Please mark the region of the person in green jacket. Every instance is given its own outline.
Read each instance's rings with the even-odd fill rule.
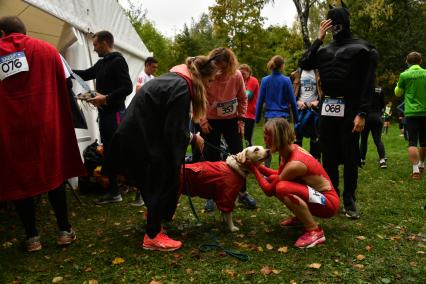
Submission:
[[[400,96],[404,95],[405,108],[404,113],[406,121],[409,139],[408,152],[413,169],[412,174],[413,179],[421,179],[421,174],[424,170],[424,164],[426,153],[426,70],[420,67],[422,60],[421,54],[417,52],[411,52],[407,55],[406,62],[409,68],[400,74],[400,78],[395,89],[395,95]],[[416,148],[418,144],[420,148]]]

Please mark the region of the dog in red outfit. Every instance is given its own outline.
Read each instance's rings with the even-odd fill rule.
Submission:
[[[233,232],[239,230],[234,224],[232,218],[232,212],[235,206],[235,201],[240,190],[243,186],[246,178],[250,171],[245,164],[247,161],[253,164],[259,164],[270,157],[270,151],[260,146],[252,146],[246,148],[238,154],[229,156],[226,161],[208,162],[201,162],[185,165],[185,172],[181,174],[181,179],[180,194],[189,194],[191,197],[196,196],[207,199],[213,199],[217,207],[222,213],[224,219],[228,226],[229,230]]]

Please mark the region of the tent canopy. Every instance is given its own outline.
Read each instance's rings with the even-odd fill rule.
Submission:
[[[70,26],[86,34],[93,33],[102,30],[108,30],[115,36],[115,45],[121,49],[143,60],[151,54],[140,39],[120,5],[114,0],[8,0],[0,0],[0,16],[9,16],[13,15],[18,16],[26,24],[28,31],[28,35],[41,39],[50,43],[57,47],[60,52],[66,49],[76,38],[71,31]]]

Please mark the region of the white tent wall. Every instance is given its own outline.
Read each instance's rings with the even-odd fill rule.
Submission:
[[[93,50],[91,34],[101,30],[108,30],[114,35],[115,43],[115,49],[123,54],[129,66],[129,74],[135,86],[137,76],[143,69],[144,60],[151,54],[140,39],[120,5],[114,0],[0,0],[0,17],[14,15],[20,17],[27,27],[28,35],[50,42],[63,54],[73,69],[85,69],[91,67],[99,58]],[[97,113],[95,109],[83,106],[84,111],[88,124],[89,130],[76,130],[76,134],[79,141],[79,146],[81,151],[90,143],[99,138],[97,123]],[[76,93],[82,92],[81,87],[74,81],[74,89]],[[126,102],[127,106],[134,94],[128,96]],[[94,87],[93,82],[88,82],[90,86]]]

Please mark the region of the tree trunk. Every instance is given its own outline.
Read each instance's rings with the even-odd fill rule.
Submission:
[[[295,4],[298,15],[299,23],[300,21],[302,35],[304,46],[305,49],[309,48],[311,44],[310,39],[308,26],[309,14],[310,7],[318,0],[293,0],[294,4]]]

